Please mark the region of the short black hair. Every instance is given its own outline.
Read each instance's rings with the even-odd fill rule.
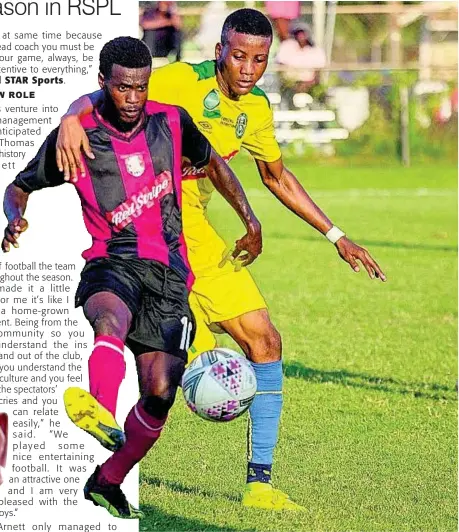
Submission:
[[[258,10],[248,8],[244,8],[235,11],[227,17],[223,25],[221,36],[221,42],[224,46],[228,40],[228,34],[231,29],[238,33],[273,38],[273,32],[271,24],[268,18]]]
[[[112,66],[115,64],[128,68],[143,68],[151,65],[151,54],[148,48],[143,42],[138,39],[130,37],[118,37],[106,43],[101,50],[99,60],[99,70],[106,80],[110,78],[112,71]]]

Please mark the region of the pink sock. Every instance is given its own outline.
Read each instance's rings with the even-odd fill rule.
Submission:
[[[106,408],[115,416],[116,414],[117,399],[120,385],[125,376],[126,368],[123,351],[124,349],[124,343],[119,339],[115,337],[102,335],[95,338],[94,348],[88,362],[89,368],[90,393]]]
[[[148,452],[160,436],[163,427],[166,421],[167,417],[163,419],[158,419],[148,414],[143,408],[140,400],[131,410],[124,425],[126,441],[122,448],[114,453],[101,467],[98,480],[103,483],[116,484],[121,484],[129,472]]]

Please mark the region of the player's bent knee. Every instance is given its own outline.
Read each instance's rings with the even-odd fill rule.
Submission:
[[[169,389],[167,393],[161,396],[155,395],[151,395],[144,397],[142,401],[145,411],[150,415],[156,418],[161,419],[166,417],[168,413],[174,402],[176,393],[176,388],[172,389]]]
[[[102,292],[95,294],[88,299],[83,307],[85,316],[91,325],[96,335],[101,335],[114,336],[124,341],[131,325],[132,317],[131,313],[127,305],[119,298],[113,294]]]
[[[282,340],[280,334],[274,326],[270,324],[269,330],[264,331],[263,334],[249,342],[251,355],[251,360],[256,363],[266,363],[275,362],[281,360],[282,354]]]
[[[91,324],[96,335],[104,335],[113,336],[124,340],[130,327],[128,316],[120,316],[110,311],[102,311],[97,314],[91,322]]]
[[[175,374],[161,377],[158,376],[151,382],[148,390],[144,390],[142,394],[144,408],[149,414],[160,419],[166,417],[175,400],[178,384]]]

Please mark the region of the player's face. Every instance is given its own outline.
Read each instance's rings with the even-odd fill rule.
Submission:
[[[230,97],[241,96],[249,93],[264,73],[268,64],[268,56],[272,38],[266,37],[249,35],[235,32],[234,30],[230,30],[228,34],[228,42],[223,46],[220,42],[216,46],[216,57],[219,72],[223,86],[221,87],[224,92],[227,92]]]
[[[116,112],[121,123],[128,124],[133,124],[137,123],[145,106],[147,95],[148,84],[151,71],[151,67],[137,68],[126,68],[114,63],[110,78],[104,80],[101,74],[98,80],[102,88],[107,91]]]

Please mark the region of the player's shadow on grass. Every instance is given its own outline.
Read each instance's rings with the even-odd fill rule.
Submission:
[[[359,245],[366,246],[371,249],[373,247],[383,247],[400,249],[433,251],[450,252],[458,253],[458,247],[454,245],[441,245],[414,243],[409,243],[389,241],[361,240],[359,238],[357,241]],[[294,235],[275,232],[270,232],[265,235],[268,238],[284,240],[309,241],[317,242],[321,241],[320,237],[312,236],[314,237],[303,236],[299,237]]]
[[[190,519],[183,516],[170,514],[163,511],[150,504],[140,506],[142,510],[145,514],[145,518],[139,523],[139,532],[145,532],[156,531],[160,532],[171,531],[179,531],[196,532],[200,531],[211,532],[234,532],[234,528],[230,528],[223,526],[217,526],[194,519]],[[256,529],[251,528],[249,529],[244,529],[244,532],[255,532]]]
[[[241,497],[234,495],[204,490],[198,485],[191,487],[176,481],[172,481],[153,477],[148,477],[141,474],[140,477],[140,482],[143,482],[153,487],[159,487],[163,486],[174,492],[178,492],[184,494],[209,498],[214,500],[216,496],[227,499],[232,502],[241,503]]]
[[[344,370],[337,370],[333,371],[316,369],[307,367],[298,362],[284,362],[284,376],[292,378],[300,378],[311,382],[320,383],[332,383],[350,387],[361,388],[378,391],[410,396],[417,398],[436,400],[456,400],[457,396],[455,388],[435,383],[415,382],[408,382],[391,378],[383,377],[377,377],[362,373],[354,373]]]

